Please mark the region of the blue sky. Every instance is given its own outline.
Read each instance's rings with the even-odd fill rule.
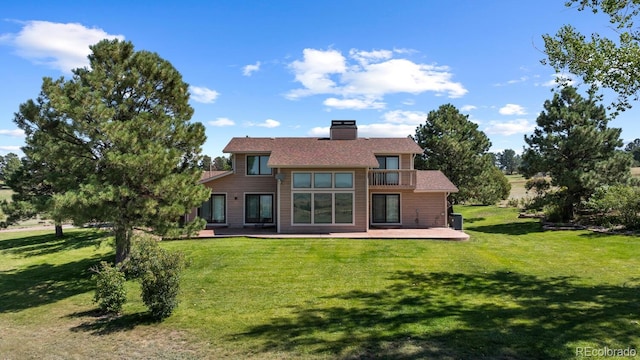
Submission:
[[[17,152],[25,139],[12,120],[21,103],[38,95],[43,77],[70,76],[70,69],[87,65],[88,46],[104,38],[118,38],[131,41],[137,49],[153,51],[172,63],[190,86],[191,102],[195,112],[191,120],[202,122],[206,126],[208,138],[203,153],[218,156],[230,138],[236,136],[326,136],[331,119],[357,119],[360,136],[406,136],[414,133],[417,125],[424,123],[427,113],[449,102],[471,118],[492,139],[492,152],[510,148],[520,152],[524,144],[523,136],[532,132],[544,101],[551,98],[555,75],[551,67],[541,65],[543,43],[541,35],[554,32],[564,24],[571,24],[586,33],[611,34],[604,17],[564,7],[564,0],[515,1],[511,0],[477,1],[377,0],[269,1],[230,0],[226,1],[24,1],[3,3],[0,24],[0,153]],[[609,125],[623,129],[622,136],[626,142],[640,137],[640,128],[635,120],[640,109],[632,109],[617,117]]]

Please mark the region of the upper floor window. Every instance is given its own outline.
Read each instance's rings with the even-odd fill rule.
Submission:
[[[269,155],[254,155],[256,156],[248,155],[247,158],[247,175],[272,175],[272,170],[267,164],[269,160]]]
[[[295,189],[305,189],[303,188],[320,190],[327,189],[333,189],[337,188],[342,189],[351,189],[354,187],[353,174],[352,172],[296,172],[291,176],[293,177],[292,186]]]

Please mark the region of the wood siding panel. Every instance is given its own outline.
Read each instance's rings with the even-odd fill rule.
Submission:
[[[337,168],[321,169],[280,169],[284,174],[284,179],[281,184],[281,231],[283,233],[316,233],[339,232],[351,232],[366,231],[367,227],[367,178],[365,169],[348,170]],[[354,171],[354,207],[353,211],[354,221],[354,225],[292,225],[292,190],[291,185],[292,177],[292,173],[297,171],[304,172],[318,171],[325,172],[337,172]],[[340,191],[340,189],[335,189],[335,191]]]
[[[274,194],[274,214],[277,220],[277,200],[276,196],[277,182],[274,175],[264,176],[246,176],[246,156],[243,154],[235,154],[234,159],[235,173],[203,184],[211,189],[212,193],[226,193],[227,209],[227,223],[229,227],[235,228],[244,226],[244,195],[247,193],[257,193]]]
[[[401,212],[401,225],[390,224],[389,227],[402,228],[409,228],[446,227],[446,193],[416,193],[410,190],[391,191],[384,191],[372,190],[370,194],[400,194]],[[384,227],[384,224],[375,224],[379,227]]]

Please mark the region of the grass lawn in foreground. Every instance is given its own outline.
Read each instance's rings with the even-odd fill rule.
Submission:
[[[410,359],[414,358],[575,359],[576,347],[640,349],[640,314],[637,300],[640,294],[640,238],[600,235],[584,231],[543,232],[535,219],[517,219],[516,209],[491,207],[455,207],[465,215],[465,229],[471,236],[471,241],[307,239],[260,240],[243,238],[163,242],[165,248],[185,252],[192,263],[184,273],[179,309],[163,323],[153,323],[146,318],[136,283],[129,283],[129,300],[122,316],[111,320],[97,315],[91,300],[93,293],[87,269],[101,259],[113,257],[113,251],[99,234],[87,231],[68,232],[71,236],[60,242],[42,233],[0,233],[0,353],[11,358],[35,357],[226,358],[286,359],[309,358],[373,358]]]

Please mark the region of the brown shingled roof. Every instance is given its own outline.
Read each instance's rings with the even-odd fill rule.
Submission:
[[[255,153],[270,152],[269,167],[377,167],[378,163],[375,157],[376,154],[414,154],[421,153],[422,149],[410,138],[360,138],[353,140],[330,140],[326,138],[254,138],[247,137],[243,138],[233,138],[223,151],[227,153]]]
[[[422,171],[417,171],[416,176],[416,192],[459,192],[458,188],[439,170],[424,170]]]
[[[200,178],[200,183],[208,182],[208,181],[216,179],[233,173],[233,171],[227,171],[203,171]]]

